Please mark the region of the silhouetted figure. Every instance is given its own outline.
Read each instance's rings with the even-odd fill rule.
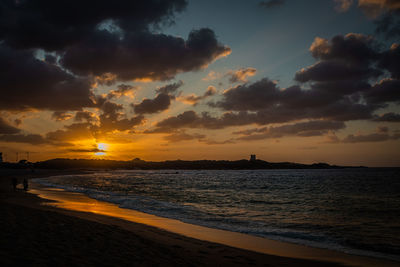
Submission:
[[[26,178],[24,178],[23,183],[23,187],[26,192],[28,189],[28,179]]]
[[[14,191],[16,191],[17,187],[16,189],[18,182],[18,181],[16,177],[13,177],[12,179],[12,183]]]

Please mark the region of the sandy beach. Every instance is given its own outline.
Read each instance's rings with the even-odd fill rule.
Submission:
[[[34,194],[21,190],[13,191],[11,184],[11,178],[16,176],[20,179],[72,173],[49,171],[37,171],[33,173],[22,170],[2,170],[0,175],[1,183],[0,190],[1,194],[0,205],[1,213],[0,266],[15,266],[50,265],[64,266],[68,265],[89,266],[201,266],[209,265],[216,266],[339,266],[343,265],[366,266],[369,259],[343,255],[326,251],[326,258],[343,257],[336,262],[301,259],[294,257],[276,256],[200,240],[204,239],[208,240],[205,233],[197,239],[163,230],[157,227],[125,220],[112,216],[107,216],[97,211],[86,212],[56,207],[56,205],[43,205],[47,201]],[[377,266],[381,264],[395,266],[395,263],[372,259],[368,265]],[[289,243],[284,249],[295,250]],[[288,251],[287,255],[296,255],[294,251]]]

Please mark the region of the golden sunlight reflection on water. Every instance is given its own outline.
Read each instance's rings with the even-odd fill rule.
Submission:
[[[50,188],[45,188],[33,185],[32,193],[36,194],[45,199],[52,200],[56,202],[46,202],[43,204],[73,211],[88,212],[108,216],[151,226],[196,239],[208,241],[244,249],[273,255],[298,258],[319,260],[343,263],[355,266],[377,266],[377,264],[382,262],[373,258],[354,256],[339,252],[282,242],[259,237],[252,236],[240,233],[204,227],[183,222],[178,220],[160,217],[134,210],[126,209],[118,207],[118,205],[93,199],[83,194],[74,192],[68,192],[63,190]]]

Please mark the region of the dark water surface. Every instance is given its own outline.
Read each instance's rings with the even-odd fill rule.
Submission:
[[[337,250],[353,254],[381,257],[400,261],[400,169],[341,169],[339,170],[210,170],[188,171],[125,171],[103,172],[84,175],[73,175],[44,178],[35,180],[43,184],[63,188],[69,191],[82,192],[93,198],[119,204],[120,207],[133,209],[160,216],[209,227],[245,233],[272,239]]]

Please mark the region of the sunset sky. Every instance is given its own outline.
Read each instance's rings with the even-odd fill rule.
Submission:
[[[221,0],[187,1],[183,0],[105,1],[0,0],[0,150],[8,161],[25,158],[28,151],[31,162],[55,158],[96,158],[126,160],[137,158],[148,160],[247,159],[251,154],[270,162],[287,161],[304,163],[323,162],[342,165],[400,166],[400,0],[268,0]]]

